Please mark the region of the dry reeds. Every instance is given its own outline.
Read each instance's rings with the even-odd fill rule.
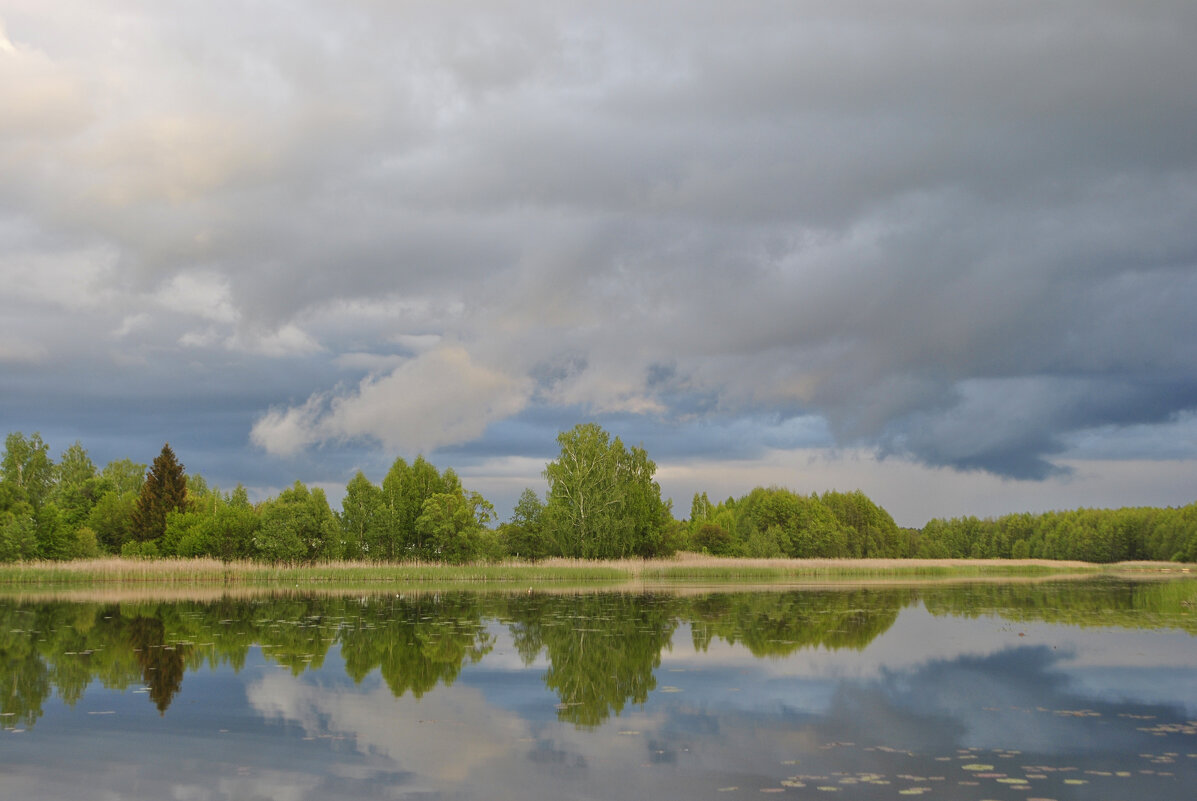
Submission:
[[[867,579],[935,577],[1034,576],[1134,571],[1183,570],[1182,566],[1138,563],[1124,566],[1047,560],[889,559],[737,559],[685,553],[666,559],[633,559],[598,561],[556,558],[534,563],[516,561],[459,565],[418,562],[382,563],[334,562],[294,565],[220,561],[213,559],[140,559],[110,558],[57,562],[24,562],[0,566],[0,586],[103,586],[107,585],[266,586],[286,587],[402,583],[610,583],[625,582],[670,583],[723,582],[746,583],[795,582],[824,579]]]

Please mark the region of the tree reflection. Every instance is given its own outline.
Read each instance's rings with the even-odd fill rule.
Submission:
[[[695,650],[706,650],[712,638],[719,637],[730,644],[742,644],[756,657],[786,656],[798,649],[812,647],[862,649],[894,623],[901,608],[912,602],[916,596],[914,589],[871,589],[810,591],[779,594],[745,593],[712,594],[693,601],[688,610]]]
[[[160,618],[138,616],[129,622],[127,628],[127,640],[141,669],[141,675],[148,689],[149,695],[161,714],[165,713],[175,695],[181,687],[185,669],[181,650],[186,646],[172,646],[167,644],[165,637],[165,626]]]
[[[69,706],[77,702],[94,681],[116,691],[144,685],[152,702],[163,715],[181,688],[186,672],[225,665],[240,671],[252,649],[297,675],[322,665],[335,646],[350,678],[359,683],[376,670],[394,695],[421,697],[439,685],[452,686],[465,666],[482,661],[495,647],[494,625],[505,625],[525,665],[547,657],[544,684],[556,697],[558,719],[580,726],[596,726],[632,704],[643,704],[657,685],[656,671],[679,626],[688,623],[693,649],[704,652],[716,638],[743,647],[756,657],[778,658],[805,648],[862,649],[893,625],[902,607],[921,601],[932,614],[964,616],[993,613],[1011,620],[1037,620],[1074,625],[1179,628],[1197,635],[1192,609],[1197,599],[1197,581],[1131,582],[1108,580],[795,591],[710,593],[686,597],[668,594],[498,595],[464,593],[326,598],[300,596],[150,604],[0,603],[0,727],[33,726],[53,691]]]
[[[477,662],[493,649],[493,636],[484,628],[482,607],[476,596],[453,595],[446,597],[403,599],[366,599],[352,609],[354,616],[340,632],[341,651],[349,676],[359,683],[376,668],[394,695],[398,697],[410,691],[417,699],[439,684],[452,685],[466,662]]]
[[[657,684],[653,671],[659,667],[662,649],[670,646],[671,637],[678,624],[676,599],[662,596],[599,595],[535,599],[511,605],[512,631],[518,649],[528,664],[544,649],[551,663],[544,676],[545,684],[559,696],[558,718],[582,726],[596,726],[613,713],[619,714],[627,702],[644,703]]]

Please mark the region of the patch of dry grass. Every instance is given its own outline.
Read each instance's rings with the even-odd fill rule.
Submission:
[[[663,583],[727,582],[742,583],[798,582],[823,579],[871,579],[933,577],[1035,576],[1096,573],[1185,574],[1194,566],[1143,562],[1109,565],[1050,560],[758,559],[723,558],[684,552],[668,559],[635,559],[596,561],[555,558],[536,563],[510,561],[497,564],[449,565],[419,562],[386,563],[328,562],[305,565],[273,565],[247,561],[226,563],[213,559],[126,559],[117,557],[63,562],[26,562],[0,566],[0,586],[70,586],[141,585],[276,586],[281,587],[347,585],[363,586],[391,583],[616,583],[620,582]]]

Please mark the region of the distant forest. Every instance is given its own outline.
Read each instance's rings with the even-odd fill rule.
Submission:
[[[452,467],[439,470],[421,456],[410,463],[397,458],[379,485],[359,472],[348,482],[340,510],[333,510],[322,490],[299,483],[255,505],[242,485],[226,493],[186,470],[168,443],[148,466],[123,458],[98,469],[78,441],[66,449],[55,463],[39,434],[6,436],[0,479],[0,561],[73,559],[112,555],[143,557],[196,557],[293,563],[332,560],[467,562],[511,559],[657,557],[685,550],[735,557],[854,558],[1037,558],[1111,562],[1131,560],[1197,561],[1197,502],[1180,508],[1095,509],[930,521],[920,530],[897,527],[890,514],[859,491],[803,494],[783,487],[758,487],[743,496],[712,503],[705,493],[694,494],[688,518],[679,520],[654,479],[656,466],[641,447],[627,447],[596,424],[584,423],[558,435],[559,456],[545,466],[546,492],[525,489],[507,522],[498,524],[493,506],[477,492],[466,490]]]

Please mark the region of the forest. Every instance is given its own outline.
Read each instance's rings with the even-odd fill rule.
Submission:
[[[559,456],[544,467],[545,491],[527,487],[504,523],[483,495],[465,488],[453,468],[439,469],[420,455],[410,463],[398,457],[378,484],[359,472],[348,481],[339,511],[331,506],[323,490],[298,481],[277,495],[254,503],[242,484],[225,493],[185,467],[167,443],[149,465],[122,458],[99,468],[78,441],[66,448],[55,462],[40,435],[8,434],[0,467],[0,561],[63,560],[111,555],[134,557],[207,557],[295,564],[328,560],[463,562],[542,559],[557,556],[586,559],[648,558],[689,551],[729,557],[854,558],[1043,558],[1105,563],[1134,560],[1197,562],[1197,503],[1177,508],[1090,509],[932,520],[921,529],[898,528],[890,514],[858,490],[804,494],[781,486],[757,487],[742,496],[712,503],[704,492],[694,494],[688,517],[679,520],[654,479],[656,466],[642,447],[629,447],[592,422],[558,434]]]

